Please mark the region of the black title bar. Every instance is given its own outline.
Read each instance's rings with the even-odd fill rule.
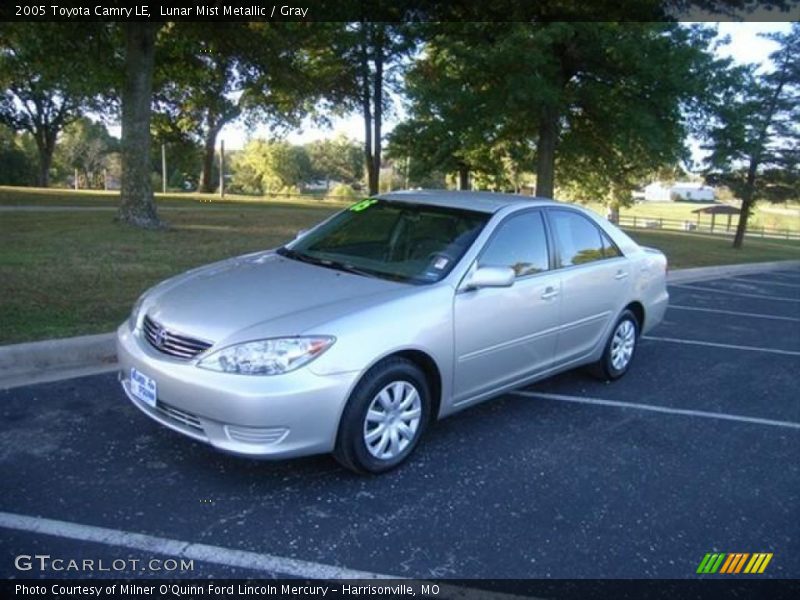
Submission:
[[[8,0],[0,3],[0,21],[178,21],[375,21],[392,22],[443,21],[712,21],[739,20],[766,21],[800,21],[800,0],[596,0],[589,2],[570,0],[497,0],[490,2],[475,2],[471,0],[436,1],[432,0],[305,0],[277,2],[273,1],[202,1],[186,3],[141,0],[137,3],[109,0],[64,1],[56,0]]]
[[[743,576],[729,576],[686,580],[372,580],[346,580],[258,579],[242,580],[166,579],[74,579],[4,580],[0,585],[0,596],[4,598],[121,599],[147,599],[182,600],[204,598],[219,600],[281,600],[285,598],[323,598],[333,600],[368,598],[375,599],[403,598],[449,600],[512,600],[516,598],[545,598],[574,600],[652,600],[686,598],[705,600],[732,598],[739,600],[793,600],[800,597],[800,582],[793,580],[754,579]]]

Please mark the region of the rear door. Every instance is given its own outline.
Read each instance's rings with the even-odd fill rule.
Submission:
[[[454,301],[455,348],[454,395],[456,404],[492,391],[503,385],[544,370],[551,365],[558,335],[560,296],[560,275],[552,270],[546,227],[541,209],[512,214],[499,224],[478,257],[476,266],[508,266],[516,271],[515,283],[510,288],[488,288],[457,292]]]
[[[546,209],[549,226],[553,236],[556,263],[560,274],[562,298],[561,314],[562,322],[555,355],[555,364],[560,365],[576,361],[584,357],[603,341],[611,320],[616,318],[624,306],[630,287],[631,275],[629,262],[604,232],[588,217],[574,209]]]

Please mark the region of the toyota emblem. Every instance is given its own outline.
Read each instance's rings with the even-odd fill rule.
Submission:
[[[164,328],[159,328],[155,334],[155,346],[162,347],[167,341],[167,333]]]

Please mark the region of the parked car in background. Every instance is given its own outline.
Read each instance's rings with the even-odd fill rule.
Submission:
[[[281,248],[246,255],[195,269],[161,283],[144,294],[117,332],[121,384],[133,404],[159,423],[224,451],[252,457],[283,458],[330,452],[345,466],[359,472],[380,473],[406,461],[431,422],[518,387],[571,368],[589,364],[603,377],[614,380],[629,370],[640,334],[659,324],[667,307],[666,260],[660,251],[641,247],[605,219],[577,206],[515,195],[438,191],[407,191],[369,198],[341,211]]]

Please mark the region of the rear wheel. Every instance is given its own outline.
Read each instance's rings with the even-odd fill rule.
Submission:
[[[607,342],[602,358],[592,366],[592,372],[601,379],[608,380],[615,380],[623,376],[627,371],[634,357],[639,335],[640,326],[634,314],[629,310],[625,310],[621,315],[612,330]]]
[[[393,358],[380,363],[371,369],[357,385],[348,401],[341,420],[334,455],[340,464],[358,473],[381,473],[389,470],[404,462],[417,446],[430,417],[430,394],[424,373],[413,363],[403,358]]]

